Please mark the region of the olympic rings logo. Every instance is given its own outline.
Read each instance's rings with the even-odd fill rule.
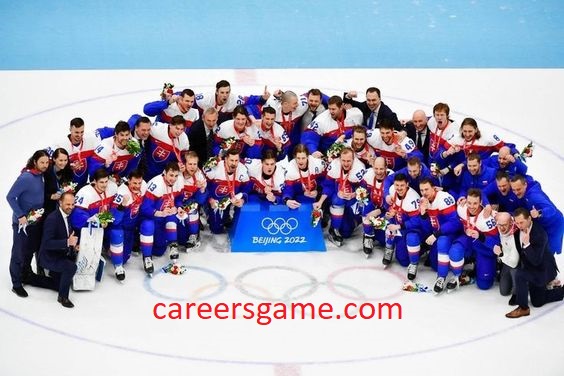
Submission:
[[[288,235],[294,230],[298,227],[298,220],[294,217],[286,219],[280,217],[273,219],[269,217],[265,217],[261,222],[261,227],[265,230],[271,235],[278,235],[276,234]]]

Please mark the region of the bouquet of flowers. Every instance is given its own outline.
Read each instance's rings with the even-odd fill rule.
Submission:
[[[323,216],[323,213],[321,209],[313,209],[312,213],[311,214],[311,221],[312,227],[316,227]]]
[[[222,211],[227,209],[227,207],[231,204],[231,200],[230,197],[223,197],[218,203],[218,210]]]
[[[161,99],[165,100],[167,95],[172,95],[174,94],[173,87],[174,89],[174,84],[170,83],[164,83],[163,86],[163,88],[160,95],[161,97]]]
[[[437,163],[431,163],[430,165],[430,169],[431,173],[435,176],[439,176],[441,173],[441,169],[439,167]]]
[[[532,141],[530,141],[527,146],[523,149],[519,155],[519,157],[524,163],[526,158],[531,158],[533,155],[534,145]]]
[[[173,263],[169,263],[169,264],[161,268],[161,270],[165,273],[169,273],[175,275],[179,275],[184,273],[187,271],[187,267],[184,265],[177,264]]]
[[[99,223],[103,226],[113,222],[114,220],[114,218],[111,212],[109,211],[102,211],[96,215],[96,217]]]
[[[379,217],[371,216],[367,218],[369,222],[375,229],[381,230],[385,230],[389,223],[389,221],[384,217]]]
[[[330,159],[334,159],[339,158],[340,155],[345,146],[344,144],[339,142],[336,142],[331,145],[327,151],[327,157]]]
[[[34,224],[35,223],[40,220],[44,213],[44,208],[39,208],[41,209],[33,209],[26,215],[27,223],[22,225],[21,223],[18,227],[18,233],[22,230],[26,236],[27,234],[26,229],[28,225]]]
[[[223,152],[227,152],[226,151],[231,149],[233,146],[237,144],[237,139],[236,141],[235,137],[228,137],[221,142],[220,146]]]
[[[198,209],[199,205],[198,203],[194,201],[189,203],[182,207],[188,213],[196,211]]]
[[[369,200],[368,197],[368,191],[363,187],[358,187],[355,191],[356,200],[357,200],[360,205],[367,205]]]
[[[204,163],[203,168],[206,171],[208,171],[212,169],[218,165],[219,159],[218,157],[211,157]]]
[[[403,284],[402,290],[404,291],[411,292],[423,292],[421,293],[429,292],[429,288],[426,286],[420,283],[415,283],[411,281],[408,281]]]
[[[141,154],[142,149],[140,143],[134,138],[132,138],[127,142],[126,149],[129,153],[130,154],[135,156],[136,157]]]
[[[58,193],[62,194],[66,192],[68,192],[75,193],[77,185],[77,183],[71,182],[65,182],[60,188],[58,192]]]

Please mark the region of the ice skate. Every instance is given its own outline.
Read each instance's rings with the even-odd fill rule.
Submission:
[[[447,293],[451,293],[460,288],[460,280],[458,277],[454,276],[453,276],[448,282],[446,286],[447,290]]]
[[[199,248],[201,245],[199,234],[191,234],[188,239],[188,240],[186,244],[186,251],[193,250]]]
[[[154,266],[151,258],[149,257],[145,257],[143,262],[145,271],[151,278],[154,271]]]
[[[437,295],[443,292],[445,287],[445,278],[443,277],[438,277],[434,285],[433,290],[435,293]]]
[[[367,259],[368,258],[369,258],[373,251],[374,242],[373,238],[368,236],[364,235],[363,244],[363,251]]]
[[[394,249],[387,246],[386,246],[384,250],[384,255],[382,261],[383,265],[386,267],[390,265],[391,264],[394,253]]]
[[[125,270],[123,266],[122,265],[118,265],[115,269],[115,275],[117,280],[121,282],[124,281],[126,275],[125,274]]]
[[[336,230],[331,227],[329,229],[328,236],[329,240],[338,247],[341,247],[343,244],[343,239],[341,235],[339,234],[338,230]]]
[[[417,274],[418,266],[418,264],[409,264],[407,268],[407,278],[411,281],[415,279]]]
[[[176,263],[179,257],[178,246],[179,245],[175,242],[173,242],[169,244],[169,256],[172,262]]]

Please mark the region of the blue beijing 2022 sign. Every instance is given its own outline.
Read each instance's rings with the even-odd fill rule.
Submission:
[[[320,222],[315,228],[311,225],[312,204],[303,204],[297,209],[290,209],[284,205],[271,205],[254,202],[247,202],[242,208],[230,233],[231,247],[231,252],[291,252],[326,251],[326,249]]]

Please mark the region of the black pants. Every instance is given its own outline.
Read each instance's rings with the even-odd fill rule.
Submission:
[[[51,266],[50,272],[50,276],[52,277],[54,285],[58,288],[54,289],[59,291],[59,296],[64,298],[68,298],[69,292],[73,277],[77,269],[76,263],[68,259],[61,259],[55,266]]]
[[[515,280],[516,285],[515,289],[517,297],[517,302],[520,307],[528,307],[528,296],[530,293],[531,303],[534,307],[540,307],[551,302],[563,300],[564,294],[564,288],[557,288],[550,290],[546,290],[546,284],[540,285],[533,284],[533,276],[529,271],[522,269],[518,269],[516,273]]]

